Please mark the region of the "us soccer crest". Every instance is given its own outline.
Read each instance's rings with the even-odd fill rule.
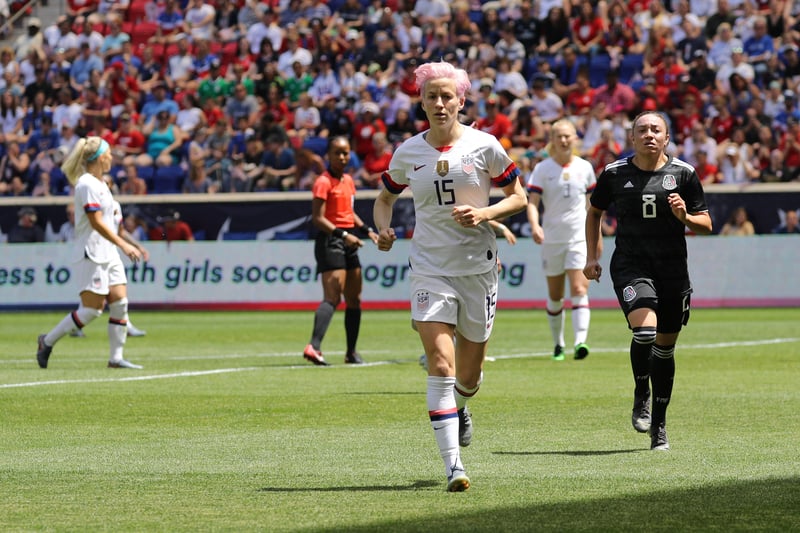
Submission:
[[[437,160],[436,170],[439,175],[443,177],[447,175],[449,172],[449,161],[445,160],[439,160],[438,162]]]
[[[627,286],[623,289],[622,293],[623,299],[626,302],[630,302],[636,297],[636,293],[635,289],[631,286]]]
[[[666,190],[674,190],[677,186],[677,182],[675,176],[670,174],[664,176],[662,183],[662,187]]]
[[[474,157],[471,153],[467,155],[463,155],[461,159],[461,164],[463,172],[467,174],[472,174],[474,170]]]
[[[417,310],[424,311],[428,309],[430,301],[429,292],[427,291],[419,291],[415,294]]]

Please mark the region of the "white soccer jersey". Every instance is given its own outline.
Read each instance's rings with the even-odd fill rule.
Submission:
[[[106,184],[89,173],[80,176],[75,188],[75,236],[76,246],[73,253],[73,260],[78,261],[86,257],[96,263],[107,263],[112,260],[118,255],[115,244],[103,237],[93,229],[86,215],[87,212],[102,211],[102,220],[113,233],[116,227],[114,217],[114,202],[111,192]]]
[[[445,149],[436,149],[425,141],[425,133],[421,133],[404,142],[394,153],[388,170],[382,178],[388,191],[397,194],[409,186],[413,194],[416,222],[411,247],[411,268],[419,274],[439,276],[457,276],[483,273],[496,267],[497,251],[495,234],[487,222],[475,228],[465,228],[455,222],[451,216],[453,208],[460,205],[483,207],[489,205],[490,185],[504,187],[519,177],[519,171],[495,136],[465,126],[463,135],[454,145]]]
[[[542,221],[545,243],[571,243],[585,241],[586,195],[592,192],[596,183],[596,177],[592,165],[584,159],[574,156],[569,164],[563,167],[551,158],[547,158],[536,165],[527,180],[527,191],[541,194],[544,210]]]

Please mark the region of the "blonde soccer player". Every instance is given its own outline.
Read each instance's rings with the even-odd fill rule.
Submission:
[[[81,329],[101,316],[107,302],[109,309],[108,335],[110,351],[108,363],[109,368],[141,369],[142,367],[124,359],[123,351],[127,335],[128,304],[126,274],[116,248],[133,261],[139,261],[142,255],[139,249],[122,238],[116,230],[114,215],[114,201],[111,191],[104,181],[104,175],[111,169],[112,155],[108,143],[99,137],[80,138],[61,167],[74,189],[75,217],[75,237],[73,241],[73,273],[77,283],[80,299],[78,307],[66,316],[49,332],[38,336],[37,361],[41,368],[47,368],[52,349],[56,342],[76,328]]]
[[[566,280],[570,281],[571,317],[574,339],[574,358],[580,360],[590,355],[587,340],[590,321],[590,312],[588,292],[589,281],[583,274],[586,258],[585,222],[588,205],[588,197],[595,188],[596,176],[591,163],[576,154],[577,136],[575,127],[568,119],[560,119],[552,125],[547,150],[549,157],[537,163],[526,182],[529,195],[527,213],[533,241],[541,247],[541,261],[546,280],[548,291],[546,310],[554,345],[553,360],[558,361],[564,360],[565,340],[564,336],[565,320],[564,301]],[[540,203],[544,206],[543,218],[539,214]]]

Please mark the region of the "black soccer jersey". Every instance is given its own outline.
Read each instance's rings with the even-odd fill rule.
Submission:
[[[616,249],[612,261],[612,274],[615,284],[624,282],[619,275],[621,270],[636,271],[637,276],[666,280],[688,279],[687,255],[684,224],[674,216],[668,202],[668,195],[678,193],[685,201],[687,213],[694,214],[708,210],[699,178],[694,168],[685,162],[670,156],[666,164],[655,171],[646,171],[634,166],[632,157],[618,160],[606,166],[599,177],[590,201],[593,207],[604,210],[614,203],[617,217]],[[629,272],[622,277],[631,277],[635,272]]]

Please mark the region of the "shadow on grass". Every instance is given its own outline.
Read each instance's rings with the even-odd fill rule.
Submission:
[[[592,450],[572,451],[568,450],[558,451],[548,451],[530,452],[522,451],[518,452],[504,451],[492,452],[492,454],[497,455],[526,456],[543,456],[554,455],[577,456],[599,456],[623,454],[646,452],[648,453],[652,453],[649,449],[637,448],[638,449],[616,450]]]
[[[337,531],[446,532],[463,530],[468,532],[589,531],[627,532],[632,531],[748,531],[800,531],[800,477],[770,479],[734,481],[679,490],[653,490],[632,494],[609,498],[598,497],[574,498],[562,503],[530,504],[518,506],[499,506],[490,510],[483,506],[473,512],[450,512],[437,507],[427,516],[404,521],[400,516],[393,520],[329,528],[314,528],[314,531]],[[477,485],[465,494],[445,495],[454,498],[470,498],[472,492],[482,491]],[[533,480],[530,488],[521,490],[536,490]],[[654,479],[653,487],[659,483]]]
[[[265,487],[258,489],[258,492],[283,492],[287,493],[302,492],[361,492],[384,491],[406,491],[423,489],[441,486],[441,481],[427,480],[419,480],[406,485],[375,485],[353,486],[319,487]]]

